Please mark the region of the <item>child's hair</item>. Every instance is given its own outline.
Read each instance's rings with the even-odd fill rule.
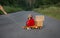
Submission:
[[[28,20],[30,17],[32,20],[33,17],[30,13],[28,16]]]
[[[29,17],[28,20],[30,18],[31,19],[34,17]]]
[[[29,13],[28,17],[32,17],[31,13],[30,15]]]

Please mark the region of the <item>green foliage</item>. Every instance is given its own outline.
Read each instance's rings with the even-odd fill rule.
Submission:
[[[4,8],[6,12],[11,12],[9,13],[13,12],[22,10],[22,8],[16,7],[10,6],[12,7],[8,6],[4,6]]]
[[[11,5],[16,6],[18,6],[28,8],[37,8],[41,6],[42,5],[50,5],[59,4],[60,2],[60,0],[0,0],[0,4],[2,5],[13,6]]]
[[[8,13],[16,12],[19,11],[24,10],[22,8],[18,7],[8,6],[4,6],[4,10]],[[1,12],[0,10],[0,14],[3,14],[2,10]]]
[[[33,10],[37,12],[38,12],[45,15],[51,16],[55,18],[60,19],[60,7],[58,7],[50,6],[50,7],[42,9],[43,8],[38,8]]]

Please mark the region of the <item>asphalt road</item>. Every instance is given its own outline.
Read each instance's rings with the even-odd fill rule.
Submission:
[[[51,17],[45,16],[44,27],[40,30],[32,30],[30,31],[22,29],[21,27],[24,26],[27,19],[28,14],[32,14],[33,16],[38,15],[42,15],[33,11],[21,11],[19,12],[18,12],[6,15],[0,15],[0,38],[60,38],[60,20],[55,19]]]

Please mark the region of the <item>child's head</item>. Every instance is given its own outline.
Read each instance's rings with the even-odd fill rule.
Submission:
[[[30,14],[28,15],[28,19],[32,19],[33,16]]]

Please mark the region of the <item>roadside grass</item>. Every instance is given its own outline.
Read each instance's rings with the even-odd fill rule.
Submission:
[[[42,14],[55,18],[60,20],[60,7],[51,6],[47,8],[40,8],[32,9],[35,11]]]
[[[4,10],[8,13],[10,13],[20,11],[23,9],[19,7],[7,6],[3,6]],[[1,11],[0,9],[0,14],[5,14]]]

